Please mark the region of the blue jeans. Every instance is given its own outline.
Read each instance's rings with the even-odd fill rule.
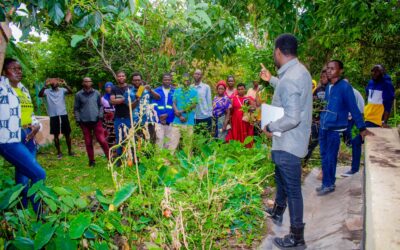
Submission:
[[[274,150],[272,153],[272,159],[275,165],[276,196],[275,201],[278,206],[286,206],[288,203],[290,219],[291,226],[295,227],[299,227],[303,226],[303,199],[301,189],[301,159],[296,156],[284,151],[278,151]]]
[[[337,158],[339,150],[340,144],[340,132],[335,131],[327,130],[321,128],[319,137],[320,147],[320,151],[323,175],[322,184],[325,187],[330,187],[335,184],[336,176],[336,172]]]
[[[130,118],[120,118],[115,117],[114,122],[114,126],[116,138],[116,144],[117,144],[121,143],[119,142],[125,139],[125,135],[123,127],[126,127],[131,128],[131,122]],[[122,149],[123,148],[119,147],[117,149],[117,154],[120,155],[122,154]],[[122,137],[120,139],[120,132]],[[121,133],[119,130],[121,127]]]
[[[352,139],[352,162],[351,171],[354,173],[358,172],[359,170],[361,158],[361,154],[363,141],[361,136],[359,134]],[[366,127],[381,127],[373,123],[366,121],[365,123]]]
[[[27,193],[30,186],[29,183],[29,178],[31,181],[31,185],[42,179],[44,180],[46,176],[45,170],[42,168],[36,160],[36,147],[35,142],[31,140],[27,142],[25,140],[26,136],[32,131],[29,129],[22,129],[21,134],[21,143],[10,143],[0,144],[0,155],[1,155],[16,168],[15,173],[15,178],[16,184],[21,184],[25,186],[23,192],[21,193],[22,197],[22,204],[25,209],[28,205]],[[31,199],[35,212],[39,211],[40,202],[34,202],[34,194]]]

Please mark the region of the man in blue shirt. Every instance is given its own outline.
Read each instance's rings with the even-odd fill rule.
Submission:
[[[202,82],[202,71],[198,69],[196,69],[193,76],[194,78],[194,88],[196,89],[198,96],[198,103],[196,107],[195,118],[195,124],[201,126],[201,125],[205,125],[208,131],[211,132],[212,124],[212,106],[211,91],[210,87],[206,84]]]
[[[161,148],[165,148],[170,149],[171,147],[171,131],[172,123],[175,117],[173,107],[173,97],[175,89],[171,87],[172,79],[172,75],[169,73],[164,73],[162,77],[162,85],[154,90],[160,97],[160,99],[154,101],[154,108],[157,113],[158,119],[158,123],[155,124],[156,136],[156,141],[157,145]]]
[[[357,104],[353,89],[351,85],[346,80],[342,79],[343,67],[343,62],[336,60],[331,60],[327,66],[327,75],[330,83],[326,90],[325,96],[326,104],[325,108],[321,113],[320,123],[321,123],[319,140],[320,144],[320,150],[323,176],[322,185],[316,189],[318,195],[320,196],[325,195],[335,190],[335,188],[337,157],[339,151],[340,141],[340,133],[346,130],[348,125],[348,116],[350,112],[355,124],[360,131],[360,135],[363,141],[366,135],[374,135],[369,131],[367,130],[362,116]]]
[[[155,100],[160,100],[160,95],[154,91],[151,87],[144,82],[140,73],[136,72],[132,74],[132,83],[133,87],[130,93],[131,99],[133,122],[135,123],[135,127],[138,126],[142,128],[147,125],[147,130],[149,133],[151,143],[155,143],[156,139],[155,132],[154,123],[156,120],[157,114],[155,113],[151,103]],[[140,88],[144,83],[144,89],[142,93]],[[129,102],[127,95],[124,101]],[[143,130],[138,133],[144,135]]]
[[[198,101],[198,95],[196,89],[190,85],[189,75],[184,75],[184,80],[183,78],[184,85],[176,89],[173,96],[173,106],[175,117],[173,121],[173,126],[171,129],[171,149],[175,150],[179,144],[179,142],[181,135],[181,131],[189,136],[193,131],[193,127],[195,123],[195,109],[197,105]]]

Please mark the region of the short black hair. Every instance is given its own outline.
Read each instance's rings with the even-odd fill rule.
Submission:
[[[240,83],[238,84],[237,84],[236,88],[238,89],[240,87],[244,87],[246,90],[246,85],[244,83]]]
[[[339,68],[340,69],[344,69],[344,65],[342,61],[335,59],[336,60],[332,60],[328,63],[333,62],[334,62],[338,64]]]
[[[172,74],[168,72],[162,74],[162,79],[167,76],[171,77],[172,79]]]
[[[143,79],[141,73],[139,72],[135,72],[133,73],[131,78],[135,77],[136,76],[140,76],[141,81]]]
[[[281,34],[275,41],[275,48],[279,48],[280,51],[286,56],[297,56],[297,52],[298,44],[296,37],[291,34]]]
[[[235,77],[232,75],[228,75],[227,78],[227,80],[231,78],[234,80],[235,80]]]
[[[15,62],[19,63],[18,62],[16,59],[10,58],[6,58],[5,60],[4,58],[3,70],[6,70],[10,64]]]

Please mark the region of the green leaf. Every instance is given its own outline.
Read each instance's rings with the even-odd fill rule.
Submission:
[[[63,9],[62,10],[62,5],[60,3],[56,2],[55,4],[51,6],[48,13],[51,18],[55,24],[59,25],[62,21],[65,15]]]
[[[134,15],[136,11],[136,4],[134,0],[129,0],[129,3],[131,14]]]
[[[204,10],[198,10],[197,9],[196,14],[201,20],[207,24],[207,26],[211,26],[212,25],[211,20],[207,14]]]
[[[101,242],[96,242],[94,245],[95,250],[108,250],[109,248],[106,242],[102,241],[104,242],[99,243]]]
[[[43,198],[43,199],[45,203],[49,206],[52,212],[55,212],[57,209],[58,208],[56,203],[51,199],[46,197]]]
[[[97,11],[97,12],[93,13],[95,14],[91,16],[91,20],[92,26],[93,31],[97,31],[100,27],[102,23],[102,17],[101,13]]]
[[[57,194],[61,196],[62,195],[69,195],[72,193],[70,192],[64,188],[62,187],[54,187],[53,189]]]
[[[69,207],[72,208],[74,207],[74,199],[70,196],[66,196],[62,198],[62,202]]]
[[[144,242],[145,245],[148,250],[162,250],[162,248],[154,243],[150,242]]]
[[[91,229],[101,234],[104,234],[104,230],[99,226],[96,224],[90,224],[90,229]]]
[[[96,237],[93,231],[89,229],[87,229],[84,233],[84,237],[88,239],[95,239]]]
[[[123,187],[118,191],[115,193],[114,198],[112,204],[116,207],[120,206],[123,202],[129,198],[136,189],[138,187],[131,183],[132,184],[128,184]]]
[[[111,204],[111,200],[107,199],[102,193],[101,191],[97,189],[96,192],[95,197],[96,195],[96,198],[100,203],[105,204]]]
[[[51,225],[54,223],[48,222],[50,223],[43,224],[39,229],[36,235],[35,234],[34,249],[37,250],[43,248],[49,241],[53,235],[55,230],[55,228]]]
[[[8,202],[9,204],[7,205],[10,205],[14,200],[18,198],[20,194],[23,190],[25,187],[20,184],[16,185],[12,190],[13,192],[10,197]]]
[[[81,237],[84,232],[89,226],[91,222],[91,216],[88,214],[81,213],[72,220],[70,224],[70,228],[69,235],[71,239],[77,239]]]
[[[81,35],[73,35],[71,41],[71,47],[76,47],[76,45],[80,42],[85,39],[85,36]]]
[[[243,143],[245,145],[246,145],[252,142],[253,141],[253,137],[251,136],[247,136],[249,137],[246,137]]]
[[[89,21],[89,15],[86,15],[82,17],[75,25],[76,27],[80,28],[84,28],[88,25]]]
[[[32,185],[28,191],[28,192],[27,196],[29,197],[36,193],[37,191],[43,187],[43,180],[41,180]]]
[[[17,249],[22,250],[33,250],[34,248],[34,243],[32,239],[19,236],[18,236],[12,241],[12,245],[16,247]]]
[[[56,248],[56,249],[71,250],[76,250],[77,248],[77,240],[72,240],[65,232],[61,231],[59,234],[57,231],[57,236],[55,240]]]
[[[74,201],[76,206],[81,209],[82,209],[86,208],[88,204],[87,204],[86,200],[83,199],[83,198],[79,198]]]

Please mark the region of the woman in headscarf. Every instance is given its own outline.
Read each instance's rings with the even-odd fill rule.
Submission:
[[[215,121],[215,132],[214,137],[220,139],[225,140],[225,138],[227,134],[227,128],[229,120],[229,118],[231,103],[230,99],[225,95],[225,92],[227,87],[225,81],[221,80],[222,81],[219,81],[216,87],[217,91],[217,95],[215,97],[213,101],[213,117]]]
[[[40,128],[40,124],[34,114],[34,107],[29,92],[21,82],[23,75],[21,66],[18,61],[11,59],[5,59],[3,70],[4,75],[0,79],[0,154],[6,160],[15,166],[15,180],[17,184],[21,184],[25,187],[21,194],[22,198],[22,207],[27,208],[28,204],[28,199],[27,195],[29,187],[40,180],[44,180],[46,176],[45,170],[41,166],[36,159],[36,144],[34,138]],[[40,206],[40,201],[35,201],[32,194],[31,199],[34,211],[39,215],[41,211]]]
[[[251,97],[245,96],[246,90],[245,84],[241,83],[237,85],[237,95],[232,98],[232,104],[230,116],[231,128],[228,132],[226,139],[226,141],[235,140],[239,141],[244,143],[246,138],[250,136],[254,136],[254,126],[245,119],[243,119],[245,114],[250,112],[254,112],[255,108],[255,100]],[[253,147],[253,140],[245,145],[247,147]]]
[[[107,82],[104,87],[105,89],[105,93],[101,100],[104,110],[103,127],[105,128],[106,132],[106,137],[108,145],[110,148],[115,145],[115,141],[114,120],[114,115],[115,109],[110,100],[111,93],[113,86],[114,86],[112,82]]]

